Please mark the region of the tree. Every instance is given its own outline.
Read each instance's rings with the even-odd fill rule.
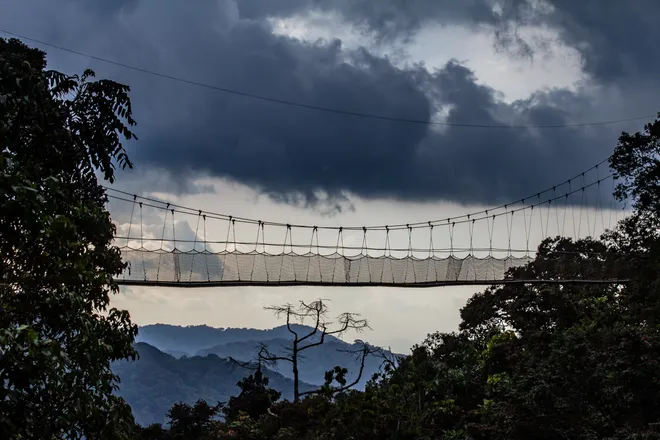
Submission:
[[[316,393],[316,391],[299,392],[299,371],[298,366],[301,359],[301,353],[314,347],[321,345],[325,342],[325,337],[329,335],[338,336],[350,330],[360,332],[369,327],[367,320],[359,318],[359,314],[351,313],[341,313],[337,319],[337,328],[333,330],[327,329],[332,323],[327,320],[328,307],[322,300],[318,300],[308,304],[302,301],[295,307],[289,304],[278,306],[265,307],[279,317],[285,315],[287,328],[293,336],[292,344],[288,356],[280,356],[272,354],[265,345],[261,345],[258,355],[258,361],[272,365],[281,361],[291,363],[294,385],[294,402],[298,402],[301,396]],[[349,384],[343,382],[345,375],[341,369],[330,373],[330,382],[335,378],[340,378],[340,387],[331,389],[327,382],[323,392],[341,392],[354,386],[360,381],[364,366],[364,361],[371,351],[367,345],[363,345],[363,349],[360,350],[361,358],[361,365],[358,377],[355,381]],[[304,335],[299,335],[292,327],[292,321],[303,322],[310,319],[314,320],[314,326],[313,330]]]
[[[615,173],[615,178],[619,181],[614,195],[620,200],[631,201],[635,209],[633,214],[620,223],[619,228],[608,235],[607,239],[614,244],[626,255],[625,265],[635,276],[627,288],[628,305],[639,321],[651,326],[660,324],[660,280],[658,276],[660,268],[660,114],[655,121],[645,125],[643,132],[633,134],[623,133],[613,154],[610,158],[610,165]]]
[[[234,421],[242,413],[246,414],[253,419],[258,419],[261,415],[266,414],[269,409],[280,397],[281,393],[268,387],[269,382],[268,377],[264,376],[260,367],[255,372],[236,384],[241,388],[240,395],[230,398],[228,403],[222,410],[225,417],[228,422]]]
[[[614,195],[620,200],[632,200],[636,216],[648,217],[656,222],[660,220],[660,113],[657,119],[645,125],[643,132],[638,132],[634,134],[624,133],[620,136],[618,144],[609,160],[610,166],[614,171],[615,179],[619,180]]]
[[[133,425],[129,407],[112,393],[118,381],[110,369],[110,361],[134,357],[133,341],[137,331],[127,312],[109,308],[110,295],[119,289],[112,279],[125,268],[118,249],[111,244],[115,230],[106,207],[107,198],[97,179],[97,173],[112,183],[116,166],[131,166],[121,141],[135,137],[128,127],[134,125],[128,87],[108,80],[91,81],[95,74],[89,70],[79,77],[46,70],[45,54],[14,39],[0,40],[0,354],[0,438],[76,439],[127,438]]]
[[[221,410],[222,404],[219,403],[213,406],[209,405],[205,400],[198,400],[193,406],[183,403],[174,404],[166,416],[170,419],[170,432],[168,433],[172,439],[179,439],[183,440],[192,439],[200,439],[211,430],[215,422],[214,419]]]

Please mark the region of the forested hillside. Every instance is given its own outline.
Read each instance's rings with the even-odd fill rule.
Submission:
[[[121,361],[113,364],[112,370],[121,380],[117,394],[125,399],[132,409],[136,422],[146,426],[153,423],[164,423],[169,409],[176,403],[194,404],[198,399],[203,399],[212,404],[226,402],[240,391],[237,383],[251,372],[234,363],[213,355],[177,359],[146,343],[136,343],[135,347],[140,357],[135,361]],[[264,369],[264,374],[269,378],[271,387],[281,392],[284,399],[292,399],[293,382],[277,372]],[[301,387],[306,391],[313,389],[313,387],[302,382]]]
[[[140,327],[136,338],[176,357],[214,354],[221,358],[231,358],[244,362],[256,361],[258,350],[263,345],[267,346],[272,354],[284,355],[291,350],[292,335],[285,326],[264,330],[231,328],[221,329],[205,326],[194,326],[184,327],[161,324]],[[323,385],[325,372],[339,365],[349,369],[346,377],[349,382],[357,378],[361,360],[350,354],[361,347],[361,343],[347,343],[329,334],[323,344],[305,353],[299,366],[301,380],[310,384]],[[363,389],[366,383],[381,368],[381,359],[370,357],[365,362],[363,374],[356,388]],[[291,368],[281,364],[277,371],[287,378],[293,378]],[[294,331],[301,333],[312,332],[312,327],[296,324],[291,326]],[[315,335],[310,338],[310,342],[318,342],[321,335]],[[385,355],[391,355],[390,351],[384,350]]]

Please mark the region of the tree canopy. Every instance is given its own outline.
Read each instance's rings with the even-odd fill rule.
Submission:
[[[46,70],[45,54],[16,40],[0,39],[0,250],[0,438],[54,439],[59,438],[126,438],[133,426],[129,407],[112,394],[117,381],[110,368],[110,361],[134,356],[132,344],[136,331],[127,312],[109,308],[109,296],[118,289],[111,279],[125,268],[118,250],[111,243],[115,230],[106,207],[106,197],[96,175],[112,183],[116,166],[132,166],[121,142],[135,137],[128,127],[133,125],[128,87],[108,80],[92,81],[94,72],[86,71],[79,77]]]

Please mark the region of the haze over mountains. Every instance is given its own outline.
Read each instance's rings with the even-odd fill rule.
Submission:
[[[192,403],[201,398],[211,403],[224,402],[240,391],[236,383],[251,372],[230,361],[230,357],[239,361],[249,362],[254,360],[260,344],[265,344],[273,354],[284,354],[289,346],[292,336],[285,326],[265,330],[241,328],[216,328],[205,326],[191,326],[185,327],[161,324],[141,326],[136,342],[139,359],[133,362],[124,361],[113,364],[113,371],[121,377],[119,393],[132,406],[137,423],[144,425],[164,422],[167,411],[176,402]],[[349,370],[347,377],[349,382],[356,379],[359,368],[359,359],[347,352],[358,349],[360,344],[350,344],[332,336],[326,336],[323,344],[305,351],[299,366],[301,391],[310,390],[324,382],[324,372],[339,364]],[[289,363],[281,363],[276,367],[267,371],[271,387],[283,393],[281,398],[291,400],[293,385],[291,369]],[[361,389],[380,367],[382,360],[367,357],[363,374],[357,388]],[[311,331],[311,327],[296,324],[291,328],[301,335]],[[309,340],[318,342],[318,335]]]
[[[221,344],[236,342],[263,341],[280,338],[290,339],[292,335],[284,325],[271,329],[235,328],[216,328],[204,325],[190,326],[180,326],[164,324],[155,324],[140,327],[136,342],[145,342],[167,352],[179,352],[191,356],[201,350]],[[292,323],[291,328],[295,331],[300,333],[312,330],[310,327]],[[339,339],[327,335],[326,341]]]

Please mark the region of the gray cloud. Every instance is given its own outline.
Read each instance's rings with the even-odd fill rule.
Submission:
[[[654,96],[626,84],[586,82],[577,90],[541,90],[529,98],[509,104],[502,101],[497,91],[479,83],[471,71],[455,60],[433,72],[421,65],[399,66],[364,49],[348,50],[338,40],[310,43],[274,34],[265,17],[298,14],[311,4],[320,10],[334,9],[356,23],[384,35],[413,30],[433,16],[442,21],[498,24],[502,41],[514,42],[516,24],[547,22],[559,29],[562,40],[573,45],[591,35],[578,7],[557,12],[531,9],[522,1],[511,2],[499,17],[486,2],[415,2],[416,7],[393,1],[332,2],[293,0],[277,2],[202,0],[193,8],[176,1],[129,0],[109,6],[104,2],[86,3],[72,0],[53,6],[51,2],[32,1],[32,7],[0,0],[15,30],[98,55],[201,82],[267,96],[326,107],[412,119],[429,120],[439,109],[447,113],[446,122],[465,124],[560,124],[617,118],[622,115],[654,113]],[[618,126],[546,130],[534,129],[480,129],[391,122],[301,109],[217,92],[94,62],[48,50],[54,67],[72,72],[93,66],[101,75],[131,84],[140,141],[129,146],[137,174],[156,171],[175,180],[167,186],[180,192],[204,190],[189,183],[194,178],[207,175],[232,179],[253,186],[279,200],[315,204],[320,191],[337,204],[347,192],[367,197],[490,203],[515,199],[551,185],[594,164],[611,152],[620,129],[635,130],[642,122]],[[629,75],[647,71],[643,59],[621,53],[620,64]],[[590,61],[589,49],[580,49],[592,77],[616,79],[601,73],[597,59]],[[594,32],[593,49],[609,41],[604,30]],[[597,26],[611,24],[600,15],[616,15],[618,9],[601,8]],[[30,20],[30,11],[38,6],[40,20]],[[631,99],[621,100],[620,91],[624,89]],[[623,42],[611,50],[623,50]]]
[[[614,81],[624,76],[654,74],[660,66],[660,56],[656,55],[656,44],[660,39],[660,30],[657,25],[660,15],[660,5],[654,0],[617,1],[587,0],[580,1],[568,0],[417,0],[410,1],[390,0],[287,0],[272,2],[257,0],[242,0],[237,3],[241,16],[253,18],[284,18],[296,15],[304,15],[310,11],[334,12],[360,29],[385,39],[408,38],[424,25],[430,23],[457,24],[489,27],[496,33],[501,47],[512,49],[525,55],[533,55],[534,49],[539,47],[539,41],[526,41],[518,32],[520,25],[543,26],[557,31],[561,41],[578,50],[583,58],[585,70],[601,80]]]
[[[514,0],[506,2],[500,23],[519,25],[543,25],[556,30],[561,41],[579,51],[582,57],[585,71],[599,81],[616,83],[620,85],[623,78],[644,78],[655,77],[660,66],[660,56],[657,51],[657,43],[660,39],[660,30],[657,25],[660,15],[660,4],[654,0],[637,0],[628,2],[591,0],[578,1],[566,0],[546,0],[542,2],[530,0]]]
[[[252,19],[275,18],[286,18],[297,15],[304,15],[312,11],[337,13],[364,33],[370,33],[384,40],[388,40],[409,37],[424,24],[430,22],[477,24],[484,23],[494,23],[499,19],[493,8],[493,0],[462,0],[458,2],[454,0],[417,0],[411,1],[389,0],[286,0],[271,2],[259,0],[241,0],[236,3],[241,16]]]

